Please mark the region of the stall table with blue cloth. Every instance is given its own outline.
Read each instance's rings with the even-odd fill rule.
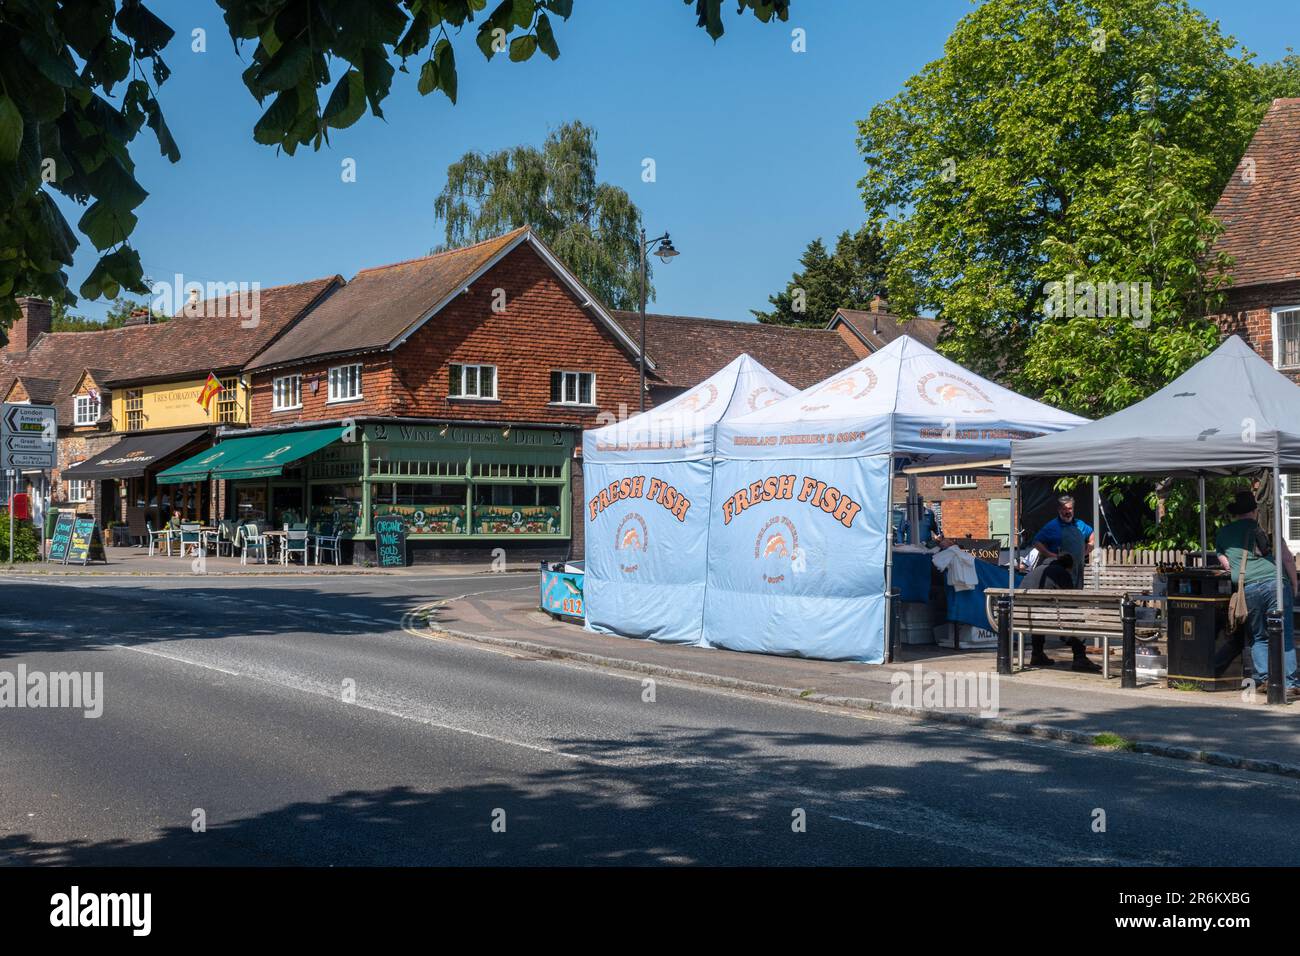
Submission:
[[[1007,587],[1007,569],[990,562],[975,558],[974,565],[978,583],[974,588],[959,590],[945,582],[946,610],[945,620],[956,624],[965,624],[984,629],[994,628],[986,614],[984,592],[987,587]],[[932,570],[932,553],[894,551],[893,580],[902,602],[923,603],[929,602]],[[1024,574],[1016,574],[1016,586],[1023,580]],[[954,639],[955,646],[960,650],[960,642]]]

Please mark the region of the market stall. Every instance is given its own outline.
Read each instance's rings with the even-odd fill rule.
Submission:
[[[1277,599],[1277,607],[1283,607],[1282,550],[1285,546],[1282,523],[1282,472],[1300,469],[1300,389],[1236,336],[1231,336],[1206,358],[1150,397],[1117,413],[1062,434],[1011,442],[1011,482],[1028,475],[1119,474],[1196,477],[1201,490],[1201,546],[1204,553],[1208,545],[1204,501],[1204,477],[1271,472]],[[1202,576],[1224,575],[1212,563]],[[1271,668],[1270,678],[1280,680],[1277,668]],[[1270,687],[1270,702],[1274,702],[1274,688]]]
[[[903,467],[916,464],[943,465],[1007,457],[1012,439],[1025,439],[1076,427],[1086,420],[1026,398],[978,376],[905,335],[859,363],[805,391],[746,416],[718,423],[709,528],[704,630],[708,643],[729,649],[873,663],[883,661],[886,647],[886,597],[891,583],[893,479]]]
[[[749,356],[743,354],[705,381],[656,409],[583,434],[584,509],[586,570],[583,585],[587,625],[592,630],[674,643],[703,644],[702,623],[706,569],[708,522],[712,496],[714,426],[720,421],[750,413],[793,394],[795,390]]]

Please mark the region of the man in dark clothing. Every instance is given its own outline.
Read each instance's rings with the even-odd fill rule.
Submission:
[[[1019,587],[1026,589],[1075,589],[1074,558],[1068,551],[1048,561],[1041,561],[1026,575]],[[1078,637],[1071,637],[1067,640],[1073,651],[1072,670],[1091,673],[1100,672],[1101,668],[1087,658],[1085,645]],[[1045,654],[1045,635],[1034,634],[1032,638],[1033,647],[1030,662],[1031,666],[1052,667],[1055,662]]]

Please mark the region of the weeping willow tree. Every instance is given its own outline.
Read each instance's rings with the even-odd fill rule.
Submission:
[[[617,309],[636,309],[639,303],[638,288],[640,212],[625,190],[597,180],[596,134],[592,128],[576,121],[564,124],[549,133],[541,149],[524,144],[490,153],[468,152],[448,167],[446,185],[435,201],[435,214],[445,225],[445,248],[455,248],[483,240],[527,224],[605,304]]]

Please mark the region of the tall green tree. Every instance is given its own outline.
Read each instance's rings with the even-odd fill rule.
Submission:
[[[934,309],[949,327],[945,348],[958,360],[1084,414],[1100,415],[1122,407],[1181,372],[1213,345],[1214,331],[1203,319],[1215,293],[1214,263],[1205,257],[1218,227],[1207,215],[1268,105],[1263,73],[1219,26],[1180,0],[988,0],[960,22],[945,45],[944,55],[908,81],[902,93],[877,107],[859,125],[859,144],[868,169],[860,184],[870,221],[885,224],[891,299],[907,310]],[[1085,301],[1048,309],[1052,284],[1151,284],[1150,310],[1146,317],[1100,316]]]
[[[181,153],[165,122],[157,92],[171,74],[162,56],[175,31],[140,0],[4,0],[0,5],[0,329],[16,316],[15,294],[22,292],[75,302],[66,280],[81,233],[102,255],[80,288],[81,296],[115,298],[122,290],[147,295],[139,254],[128,244],[147,192],[136,179],[130,144],[145,125],[151,129],[164,156],[177,163]],[[416,73],[415,85],[422,95],[439,90],[454,104],[458,86],[456,48],[476,47],[489,61],[499,54],[516,63],[539,53],[553,60],[560,56],[555,22],[569,18],[574,0],[498,0],[489,13],[487,0],[216,0],[236,47],[251,49],[243,83],[265,109],[252,131],[254,141],[292,153],[305,144],[319,150],[331,132],[354,125],[367,110],[379,118],[396,72]],[[715,41],[723,34],[722,0],[685,0],[700,27]],[[764,22],[787,19],[790,0],[738,0],[737,7]],[[87,208],[74,230],[50,197],[53,190]]]
[[[597,180],[596,132],[580,122],[569,122],[549,133],[541,149],[526,144],[489,153],[468,152],[448,167],[446,184],[435,201],[435,213],[444,224],[446,246],[452,248],[474,243],[527,223],[604,303],[616,309],[636,309],[639,305],[639,246],[640,212],[625,190]],[[647,282],[648,298],[654,293]]]
[[[887,259],[880,230],[869,223],[851,233],[845,229],[837,238],[833,252],[828,253],[820,237],[809,243],[800,259],[801,269],[794,273],[783,291],[769,297],[772,311],[750,310],[759,322],[824,329],[838,308],[866,309],[875,295],[885,296]]]

